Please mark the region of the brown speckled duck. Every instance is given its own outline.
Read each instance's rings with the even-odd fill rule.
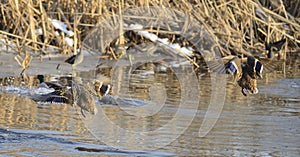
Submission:
[[[263,64],[257,59],[251,56],[248,56],[247,59],[246,63],[243,64],[239,58],[238,57],[234,57],[228,61],[225,65],[225,69],[227,73],[233,75],[234,77],[234,81],[237,81],[238,85],[242,88],[242,92],[244,96],[247,96],[247,93],[252,94],[256,94],[258,93],[257,84],[257,78],[262,78]]]

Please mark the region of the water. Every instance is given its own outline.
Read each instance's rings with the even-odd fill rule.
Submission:
[[[15,78],[14,86],[8,86],[3,84],[2,89],[9,87],[16,91],[0,92],[0,155],[20,155],[25,156],[46,155],[119,155],[142,156],[167,156],[182,155],[199,156],[203,155],[218,156],[300,156],[300,72],[298,64],[290,66],[289,64],[285,75],[281,72],[273,72],[258,82],[259,94],[245,97],[240,93],[240,88],[232,84],[228,83],[226,87],[226,98],[220,116],[211,130],[203,137],[199,137],[199,129],[203,121],[211,99],[212,89],[211,90],[213,76],[207,73],[201,74],[198,84],[190,84],[191,80],[184,81],[185,76],[181,80],[171,72],[157,72],[147,66],[135,71],[129,76],[126,70],[117,71],[113,81],[114,87],[112,95],[137,100],[142,100],[147,103],[156,99],[156,103],[138,106],[102,104],[98,106],[98,113],[94,116],[82,119],[81,115],[72,106],[64,104],[43,104],[35,102],[22,94],[36,89],[36,83],[34,77],[30,77],[31,85],[25,84]],[[102,69],[97,72],[91,71],[77,73],[83,80],[87,80],[96,73],[100,73],[108,76],[110,69]],[[183,93],[183,85],[189,89],[191,93]],[[179,71],[181,77],[189,74]],[[180,106],[184,99],[184,105]],[[229,83],[231,78],[227,78]]]

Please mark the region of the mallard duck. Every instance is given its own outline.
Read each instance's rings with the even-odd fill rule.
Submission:
[[[264,67],[261,61],[260,61],[252,56],[248,56],[247,58],[240,58],[236,56],[228,56],[219,60],[211,62],[208,62],[209,67],[214,71],[222,73],[226,73],[232,75],[233,75],[234,79],[233,80],[234,84],[236,82],[242,89],[242,94],[246,96],[248,92],[250,94],[254,94],[258,93],[257,84],[257,80],[258,78],[262,78],[262,74]]]
[[[257,59],[251,56],[248,56],[247,59],[246,63],[242,64],[241,60],[237,57],[235,57],[227,62],[225,65],[225,70],[231,74],[232,75],[234,75],[234,81],[237,81],[238,85],[242,88],[242,92],[244,96],[247,96],[247,94],[245,93],[256,94],[258,93],[257,84],[257,78],[262,78],[263,64]]]
[[[278,59],[280,59],[281,55],[280,51],[285,43],[286,41],[286,39],[284,38],[280,40],[275,42],[270,42],[272,43],[266,42],[265,44],[265,48],[267,51],[267,56],[269,59],[273,59],[275,56],[275,52],[279,54],[276,55],[278,55]]]
[[[81,84],[73,84],[72,87],[73,101],[73,105],[76,105],[80,107],[81,113],[85,118],[84,110],[85,111],[90,112],[90,113],[95,115],[98,111],[96,107],[95,101],[90,90],[89,84],[86,85],[88,86],[85,86]]]
[[[30,96],[34,101],[46,103],[58,103],[71,104],[73,103],[72,94],[70,90],[71,89],[65,88],[61,88],[58,90],[56,90],[52,92],[45,94],[35,94]]]
[[[37,80],[38,78],[40,85],[39,83],[39,88],[43,87],[46,88],[53,88],[55,90],[59,90],[64,88],[64,86],[60,84],[52,82],[45,82],[45,76],[43,75],[37,75]]]
[[[75,69],[76,65],[80,64],[83,60],[84,58],[83,53],[82,55],[81,49],[77,54],[72,56],[65,60],[65,62],[71,64],[72,65],[72,69]]]
[[[74,107],[75,105],[79,107],[83,116],[85,117],[84,111],[90,112],[91,114],[95,114],[97,113],[97,109],[95,103],[92,93],[96,93],[89,90],[92,88],[87,83],[86,85],[74,83],[75,82],[71,82],[71,86],[61,85],[51,82],[44,82],[44,78],[41,74],[38,78],[39,78],[42,83],[41,83],[44,88],[50,88],[54,89],[54,91],[46,94],[35,94],[30,96],[32,99],[38,102],[51,103],[63,103],[68,104]],[[100,89],[101,91],[101,86]]]

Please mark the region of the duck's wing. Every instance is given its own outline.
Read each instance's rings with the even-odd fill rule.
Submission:
[[[77,55],[74,55],[65,60],[65,62],[70,64],[74,64],[76,56]]]
[[[212,71],[224,74],[228,74],[233,75],[233,82],[235,82],[241,78],[243,70],[242,69],[242,61],[239,57],[235,56],[229,56],[213,62],[209,62],[208,65],[209,67]]]
[[[225,63],[225,69],[226,73],[233,75],[234,75],[242,73],[242,66],[241,59],[237,57],[235,57],[229,60],[229,61]]]
[[[35,101],[45,103],[62,103],[69,104],[71,100],[67,97],[63,95],[60,94],[62,93],[58,93],[52,92],[51,93],[39,95],[39,94],[32,95],[31,98]]]
[[[284,62],[283,60],[274,60],[267,58],[260,58],[258,59],[251,56],[248,56],[247,59],[247,71],[249,75],[253,78],[257,77],[259,78],[263,78],[262,75],[264,73],[269,73],[280,68]]]
[[[282,60],[273,60],[266,58],[261,58],[259,59],[262,64],[264,65],[264,70],[263,68],[264,73],[269,73],[274,71],[275,70],[282,70],[282,66],[284,63],[284,61]]]
[[[258,78],[262,78],[262,74],[264,67],[261,61],[260,61],[252,56],[248,56],[247,58],[247,62],[246,69],[247,73],[253,78],[260,77]]]
[[[270,48],[276,51],[282,50],[281,49],[286,42],[286,38],[284,38],[280,40],[272,43],[270,43]]]
[[[48,98],[44,100],[47,102],[56,103],[63,103],[68,104],[70,102],[69,98],[68,98],[64,96],[50,95],[52,96],[46,97]]]
[[[99,92],[100,90],[101,95],[103,96],[107,95],[110,91],[111,86],[109,85],[102,84],[102,87],[101,85]]]
[[[111,87],[109,84],[104,84],[102,81],[98,80],[94,80],[93,83],[94,89],[96,93],[96,95],[98,95],[100,97],[107,95],[110,91]]]
[[[225,61],[224,63],[222,59],[218,59],[218,60],[211,61],[207,61],[206,63],[208,67],[209,71],[214,72],[220,73],[224,73],[226,72],[225,69]]]
[[[56,90],[60,90],[60,89],[64,88],[63,85],[57,83],[51,82],[42,82],[47,85],[48,88],[52,88]]]
[[[233,72],[238,69],[240,64],[236,64],[233,62],[231,61],[235,60],[236,56],[227,56],[225,57],[211,61],[208,61],[206,62],[209,69],[211,71],[224,74]]]

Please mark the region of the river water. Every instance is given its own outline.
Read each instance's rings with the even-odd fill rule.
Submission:
[[[285,64],[285,71],[274,71],[265,75],[263,79],[258,81],[259,94],[243,96],[239,87],[231,83],[232,78],[227,76],[225,88],[216,88],[224,92],[224,100],[220,97],[212,97],[219,100],[220,104],[215,105],[221,110],[219,114],[207,114],[211,106],[213,80],[218,80],[219,78],[209,73],[198,73],[196,84],[185,70],[173,71],[157,71],[151,64],[131,71],[126,68],[112,72],[112,68],[102,68],[97,70],[83,71],[77,71],[76,76],[86,81],[97,74],[107,78],[114,87],[110,95],[120,98],[128,98],[147,103],[130,105],[121,103],[117,105],[96,103],[98,111],[96,115],[84,117],[70,105],[62,104],[50,104],[38,103],[25,96],[37,88],[36,79],[33,72],[29,74],[29,79],[26,83],[17,77],[12,82],[6,77],[1,77],[0,110],[0,155],[6,155],[21,156],[52,155],[56,156],[116,155],[145,156],[200,156],[204,155],[215,156],[300,156],[300,65],[298,59],[294,60]],[[54,77],[61,82],[70,76],[62,73],[54,75],[50,73],[45,77],[49,80]],[[210,129],[204,129],[206,134],[199,134],[200,128],[205,128],[203,124],[206,117],[211,118]],[[11,76],[13,72],[2,71],[1,76]]]

